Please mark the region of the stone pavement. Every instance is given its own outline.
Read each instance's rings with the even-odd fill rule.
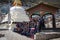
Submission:
[[[52,40],[60,40],[60,38],[56,38],[54,39],[49,39]]]
[[[37,33],[36,36],[36,40],[56,40],[54,39],[59,40],[60,40],[60,32],[39,32],[41,33]]]
[[[4,36],[5,37],[0,37],[0,40],[34,40],[32,39],[27,37],[19,34],[17,33],[12,32],[12,31],[7,30],[5,31],[0,31],[0,34],[3,34]]]

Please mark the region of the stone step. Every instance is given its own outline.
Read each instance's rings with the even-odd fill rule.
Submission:
[[[51,39],[60,38],[60,32],[40,32],[42,33],[37,33],[36,36],[36,40],[46,40]]]

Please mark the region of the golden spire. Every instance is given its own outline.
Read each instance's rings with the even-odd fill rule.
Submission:
[[[20,0],[14,0],[13,5],[16,6],[22,6],[22,4]]]

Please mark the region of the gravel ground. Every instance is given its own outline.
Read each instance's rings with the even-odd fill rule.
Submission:
[[[0,37],[0,40],[34,40],[32,39],[27,37],[19,34],[13,32],[8,30],[4,31],[0,31],[0,34],[4,34],[5,36],[4,37]]]

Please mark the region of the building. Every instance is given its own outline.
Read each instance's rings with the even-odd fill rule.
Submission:
[[[56,7],[52,5],[47,4],[49,3],[43,3],[43,2],[39,4],[26,10],[27,11],[30,18],[31,19],[32,19],[32,15],[35,14],[39,14],[37,15],[43,16],[45,14],[49,13],[56,14],[57,13],[58,15],[59,11],[58,12],[59,8],[60,7]],[[55,27],[55,21],[53,20],[56,20],[51,18],[53,18],[53,16],[48,17],[47,15],[47,20],[45,21],[44,19],[45,23],[44,21],[46,27],[47,25],[47,28],[52,28],[54,24],[54,27]],[[54,22],[54,23],[52,22],[54,21]],[[46,18],[45,17],[45,19],[46,19]],[[50,20],[52,21],[49,21]],[[51,22],[51,23],[50,24],[50,22]]]
[[[31,16],[31,15],[35,13],[36,14],[42,15],[47,12],[49,12],[53,14],[57,13],[59,8],[52,5],[50,5],[47,3],[41,3],[37,5],[26,10],[29,14],[28,14],[30,18]]]

